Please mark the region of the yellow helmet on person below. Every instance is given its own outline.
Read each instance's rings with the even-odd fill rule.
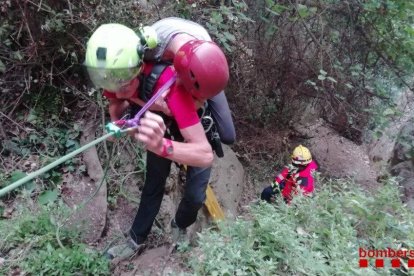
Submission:
[[[305,165],[309,164],[312,160],[312,156],[308,148],[305,147],[301,145],[298,145],[294,150],[292,156],[292,163],[298,165]]]
[[[138,34],[133,30],[123,25],[114,23],[100,25],[88,40],[84,64],[87,68],[89,76],[95,86],[116,92],[119,88],[128,83],[140,73],[143,62],[143,55],[145,48],[152,48],[156,46],[157,42],[156,32],[152,32],[150,27],[139,28]]]

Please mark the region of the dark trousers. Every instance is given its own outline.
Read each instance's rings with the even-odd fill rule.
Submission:
[[[168,160],[148,151],[147,154],[147,169],[145,182],[141,197],[139,208],[130,231],[131,237],[138,243],[144,242],[148,235],[155,219],[159,211],[163,197],[165,188],[166,180],[169,174],[172,161]],[[185,228],[194,223],[197,217],[198,211],[202,206],[206,198],[206,190],[211,171],[211,167],[205,168],[192,167],[188,166],[187,171],[185,189],[183,197],[178,207],[175,218],[178,227]]]
[[[275,201],[275,197],[279,195],[280,193],[280,191],[278,189],[274,190],[272,186],[268,186],[262,191],[261,195],[261,199],[266,201],[269,203],[271,203]],[[289,199],[284,197],[284,202],[287,203],[289,202]]]
[[[272,186],[268,186],[262,191],[261,195],[261,199],[267,201],[269,203],[270,203],[274,200],[271,199],[278,194],[279,194],[279,192],[278,190],[274,191]]]
[[[147,237],[160,208],[165,189],[166,180],[169,175],[172,161],[168,160],[148,151],[147,154],[147,169],[145,182],[138,211],[130,231],[131,237],[138,243],[142,243]],[[187,166],[187,171],[185,189],[183,197],[178,207],[175,218],[178,227],[185,228],[194,223],[197,217],[198,211],[202,206],[206,198],[206,190],[211,172],[211,167],[205,168]],[[208,100],[208,104],[217,126],[221,141],[225,144],[233,144],[236,138],[235,130],[228,103],[224,91],[214,97]],[[169,122],[173,124],[169,126],[171,133],[177,141],[183,140],[175,122]],[[134,116],[138,110],[133,110]],[[169,120],[164,117],[166,122]],[[170,139],[169,135],[165,135]]]
[[[235,128],[233,122],[230,109],[224,91],[223,91],[218,94],[212,98],[208,100],[208,105],[215,122],[216,122],[217,130],[220,136],[220,139],[223,144],[230,145],[234,143],[236,138]]]

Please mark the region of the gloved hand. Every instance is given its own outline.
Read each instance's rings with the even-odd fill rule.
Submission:
[[[300,185],[302,181],[299,177],[299,173],[296,173],[292,175],[293,182],[295,187]]]
[[[284,179],[279,185],[279,183],[275,181],[271,183],[272,188],[274,192],[278,192],[283,190],[285,187],[286,182]]]
[[[294,164],[291,164],[287,165],[288,170],[288,174],[286,178],[288,178],[292,176],[293,175],[298,173],[299,168],[293,165]]]

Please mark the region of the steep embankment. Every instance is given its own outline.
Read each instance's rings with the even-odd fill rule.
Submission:
[[[310,137],[305,143],[311,150],[314,157],[318,162],[320,166],[320,171],[325,175],[337,178],[352,178],[356,184],[368,189],[374,188],[377,182],[377,172],[372,165],[365,145],[358,145],[340,135],[332,129],[327,126],[321,119],[320,120],[297,127],[296,131],[305,136]]]
[[[397,116],[388,127],[384,130],[384,134],[381,137],[370,144],[368,153],[377,168],[382,172],[391,172],[391,174],[398,177],[403,202],[412,210],[414,210],[414,173],[413,156],[414,126],[414,97],[410,91],[408,91],[401,96],[398,105],[398,111],[401,115]]]

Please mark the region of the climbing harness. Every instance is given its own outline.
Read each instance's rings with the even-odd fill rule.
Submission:
[[[204,105],[200,108],[199,113],[200,120],[206,134],[208,140],[216,154],[220,158],[224,156],[224,155],[219,134],[217,130],[216,123],[210,110],[207,100]],[[139,93],[141,99],[145,102],[147,102],[151,95],[155,85],[163,72],[167,67],[171,65],[170,63],[164,62],[153,65],[150,74],[141,77],[140,80],[142,83]],[[118,122],[121,124],[124,122]]]
[[[209,105],[206,101],[204,105],[202,108],[201,114],[200,116],[203,127],[206,134],[207,139],[211,145],[213,150],[215,151],[217,156],[221,159],[224,155],[224,154],[221,142],[220,136],[217,130],[216,124],[212,115],[211,111],[208,106]]]

